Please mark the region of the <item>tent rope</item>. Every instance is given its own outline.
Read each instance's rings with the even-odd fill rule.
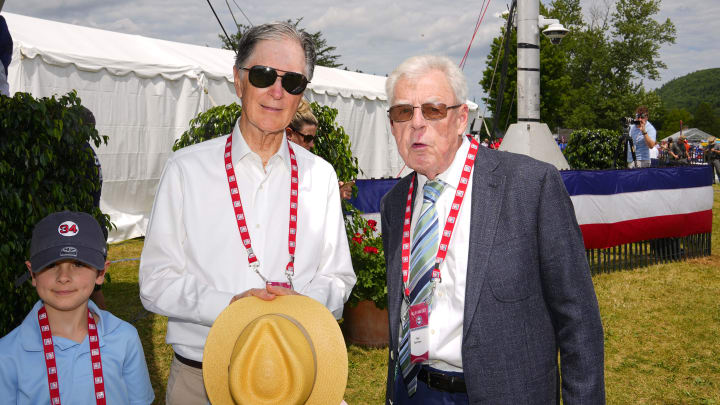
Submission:
[[[493,89],[495,76],[500,59],[500,57],[498,57],[495,64],[491,78],[491,82],[489,88],[489,89]],[[491,135],[484,120],[487,109],[487,103],[484,103],[483,111],[481,115],[481,119],[485,127],[486,132],[488,136],[492,136]],[[505,41],[505,37],[507,30],[502,32],[500,47],[497,49],[502,49]]]
[[[465,53],[459,65],[460,69],[463,70],[465,66],[472,44],[481,24],[484,18],[484,16],[489,6],[491,0],[483,0],[483,4],[481,5],[480,10],[473,34],[467,48]]]

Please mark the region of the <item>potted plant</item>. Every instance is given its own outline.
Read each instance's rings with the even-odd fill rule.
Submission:
[[[357,281],[344,310],[344,317],[343,328],[347,340],[351,343],[367,346],[380,347],[387,345],[389,337],[387,307],[387,295],[385,261],[383,253],[381,236],[377,232],[377,222],[373,220],[366,220],[355,212],[347,226],[352,264],[357,277]]]

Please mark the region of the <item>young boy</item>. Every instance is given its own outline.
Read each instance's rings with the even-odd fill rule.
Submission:
[[[7,404],[150,404],[154,398],[141,343],[135,328],[106,311],[100,310],[89,298],[96,284],[102,284],[108,266],[106,245],[102,230],[96,220],[87,213],[64,211],[46,216],[34,227],[31,244],[31,258],[26,264],[40,298],[21,325],[0,340],[0,402]]]

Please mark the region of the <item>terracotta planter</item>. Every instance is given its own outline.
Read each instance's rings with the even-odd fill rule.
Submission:
[[[351,307],[347,303],[344,307],[342,329],[347,342],[353,344],[371,347],[385,347],[388,345],[389,337],[388,314],[387,309],[378,309],[372,301],[365,300],[360,302],[355,307]]]

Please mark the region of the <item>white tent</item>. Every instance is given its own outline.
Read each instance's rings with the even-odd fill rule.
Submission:
[[[706,142],[712,135],[705,132],[697,128],[691,128],[689,129],[685,129],[681,132],[679,131],[669,136],[668,138],[672,138],[674,142],[678,139],[681,134],[691,143],[702,143]]]
[[[64,94],[75,88],[83,102],[95,115],[99,134],[110,136],[108,145],[100,147],[97,152],[103,169],[104,181],[100,208],[109,215],[118,229],[110,233],[110,241],[116,241],[144,235],[158,181],[174,141],[187,129],[189,121],[198,114],[214,106],[238,102],[232,83],[233,51],[185,44],[73,25],[3,12],[14,42],[13,56],[8,76],[11,92],[27,92],[39,97]],[[387,103],[384,89],[385,77],[317,66],[305,98],[338,109],[338,120],[350,137],[353,154],[358,158],[362,179],[395,176],[403,167],[386,118]],[[477,105],[468,102],[472,111],[477,111]]]

